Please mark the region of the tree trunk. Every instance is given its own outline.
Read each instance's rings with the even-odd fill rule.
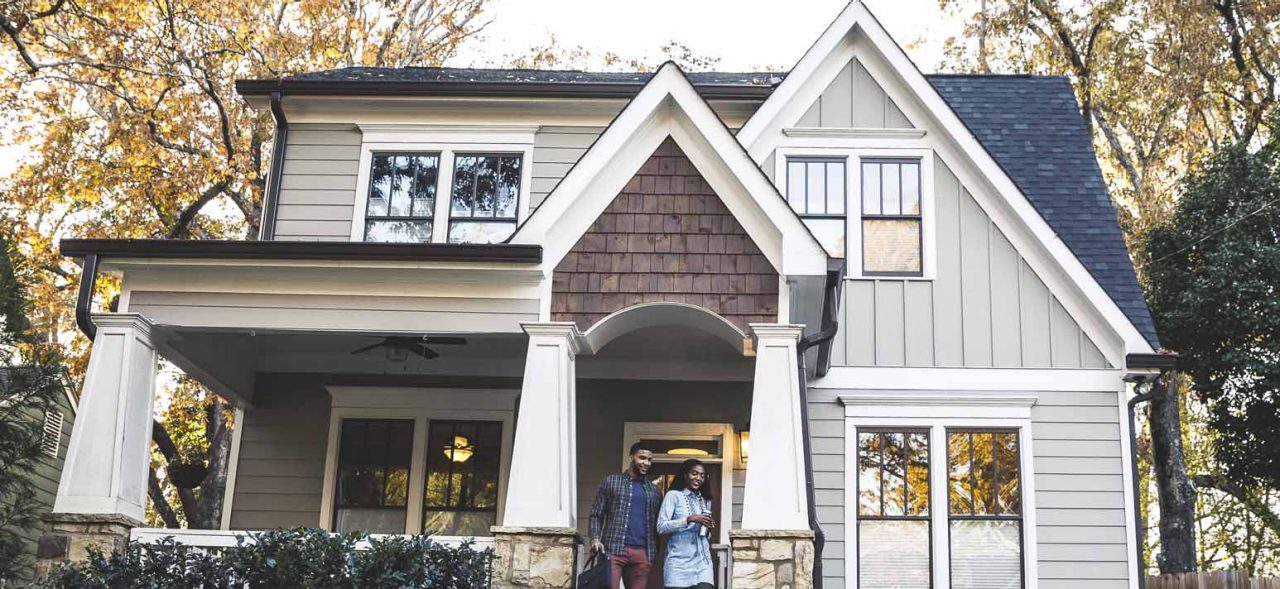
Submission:
[[[222,510],[229,465],[232,436],[232,431],[225,414],[228,409],[228,405],[216,396],[208,408],[206,433],[209,439],[208,462],[208,474],[200,486],[200,514],[203,526],[208,529],[216,529],[221,525]]]
[[[1179,401],[1176,383],[1171,384],[1172,374],[1167,374],[1156,381],[1149,408],[1153,461],[1159,501],[1160,520],[1159,524],[1160,542],[1158,563],[1161,574],[1192,572],[1197,570],[1195,524],[1196,491],[1187,473],[1182,438]]]

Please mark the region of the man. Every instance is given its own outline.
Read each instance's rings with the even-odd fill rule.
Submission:
[[[652,464],[653,452],[638,442],[630,447],[630,464],[627,471],[607,476],[600,484],[589,515],[589,531],[592,553],[605,553],[611,561],[611,589],[619,589],[621,579],[625,575],[627,589],[645,589],[652,563],[657,555],[656,521],[661,502],[661,495],[657,486],[644,479]]]

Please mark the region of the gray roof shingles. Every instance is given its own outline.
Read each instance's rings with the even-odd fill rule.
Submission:
[[[1112,203],[1070,83],[1065,77],[1018,75],[962,75],[941,74],[925,76],[973,134],[1145,338],[1155,348],[1159,347],[1157,334],[1123,238]],[[415,67],[405,68],[354,67],[303,74],[290,78],[296,80],[419,82],[471,82],[627,84],[643,85],[652,73]],[[786,73],[746,72],[696,72],[686,74],[695,86],[776,86]]]
[[[1117,221],[1117,217],[1069,80],[1058,76],[995,75],[929,75],[928,80],[1053,229],[1154,348],[1159,348],[1158,337]]]

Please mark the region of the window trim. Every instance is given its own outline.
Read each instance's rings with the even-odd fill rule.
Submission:
[[[434,153],[439,155],[440,166],[437,176],[436,199],[432,217],[432,231],[430,243],[448,243],[448,228],[451,222],[450,207],[452,196],[452,181],[456,155],[521,155],[521,176],[517,201],[516,228],[529,217],[533,172],[534,135],[537,128],[477,127],[452,128],[445,126],[431,126],[425,127],[409,125],[388,129],[365,125],[361,127],[364,132],[360,152],[349,238],[353,242],[364,242],[368,195],[372,179],[372,159],[375,154],[389,153],[404,154]]]
[[[804,147],[793,145],[784,145],[775,149],[773,178],[775,187],[785,201],[787,192],[787,162],[789,158],[846,158],[846,251],[846,260],[850,260],[848,253],[856,248],[859,253],[858,263],[847,263],[845,279],[850,280],[862,280],[889,279],[907,281],[933,281],[937,276],[937,250],[936,241],[937,209],[935,201],[935,161],[937,156],[931,147]],[[921,206],[921,237],[922,273],[918,275],[895,276],[863,273],[861,259],[862,240],[861,225],[861,163],[862,159],[916,159],[920,160]],[[857,198],[855,203],[853,187],[857,187]]]
[[[332,401],[330,413],[318,527],[332,532],[336,506],[336,479],[341,427],[343,419],[389,419],[412,420],[414,425],[406,516],[405,534],[419,534],[422,530],[424,511],[424,496],[427,466],[426,459],[429,428],[431,420],[497,421],[502,423],[501,455],[499,464],[497,525],[502,525],[514,438],[514,402],[519,390],[383,387],[328,386]]]
[[[930,501],[932,588],[951,588],[950,532],[947,469],[937,467],[935,454],[938,448],[947,448],[947,431],[968,429],[1016,431],[1018,435],[1022,514],[1022,555],[1023,589],[1038,589],[1038,563],[1036,531],[1036,512],[1033,461],[1034,454],[1031,409],[1037,399],[1033,397],[1008,395],[958,394],[943,396],[904,392],[880,393],[843,394],[839,399],[845,410],[845,521],[856,530],[860,520],[857,507],[857,435],[859,431],[927,429],[930,435]],[[850,587],[858,587],[858,540],[855,532],[845,544],[846,580]]]

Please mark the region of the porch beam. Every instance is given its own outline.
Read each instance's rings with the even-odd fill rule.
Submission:
[[[576,528],[577,488],[576,431],[576,356],[581,336],[575,324],[570,322],[521,323],[529,338],[527,355],[518,410],[503,526],[529,528]]]
[[[756,343],[756,361],[751,411],[751,428],[752,450],[746,478],[741,529],[748,530],[808,531],[809,523],[805,484],[802,415],[799,396],[797,344],[802,334],[803,326],[786,324],[750,324]]]
[[[157,353],[151,338],[152,324],[138,313],[94,314],[92,321],[97,327],[79,408],[79,417],[73,430],[53,510],[55,515],[121,516],[140,522],[145,519],[146,490],[150,454]]]

